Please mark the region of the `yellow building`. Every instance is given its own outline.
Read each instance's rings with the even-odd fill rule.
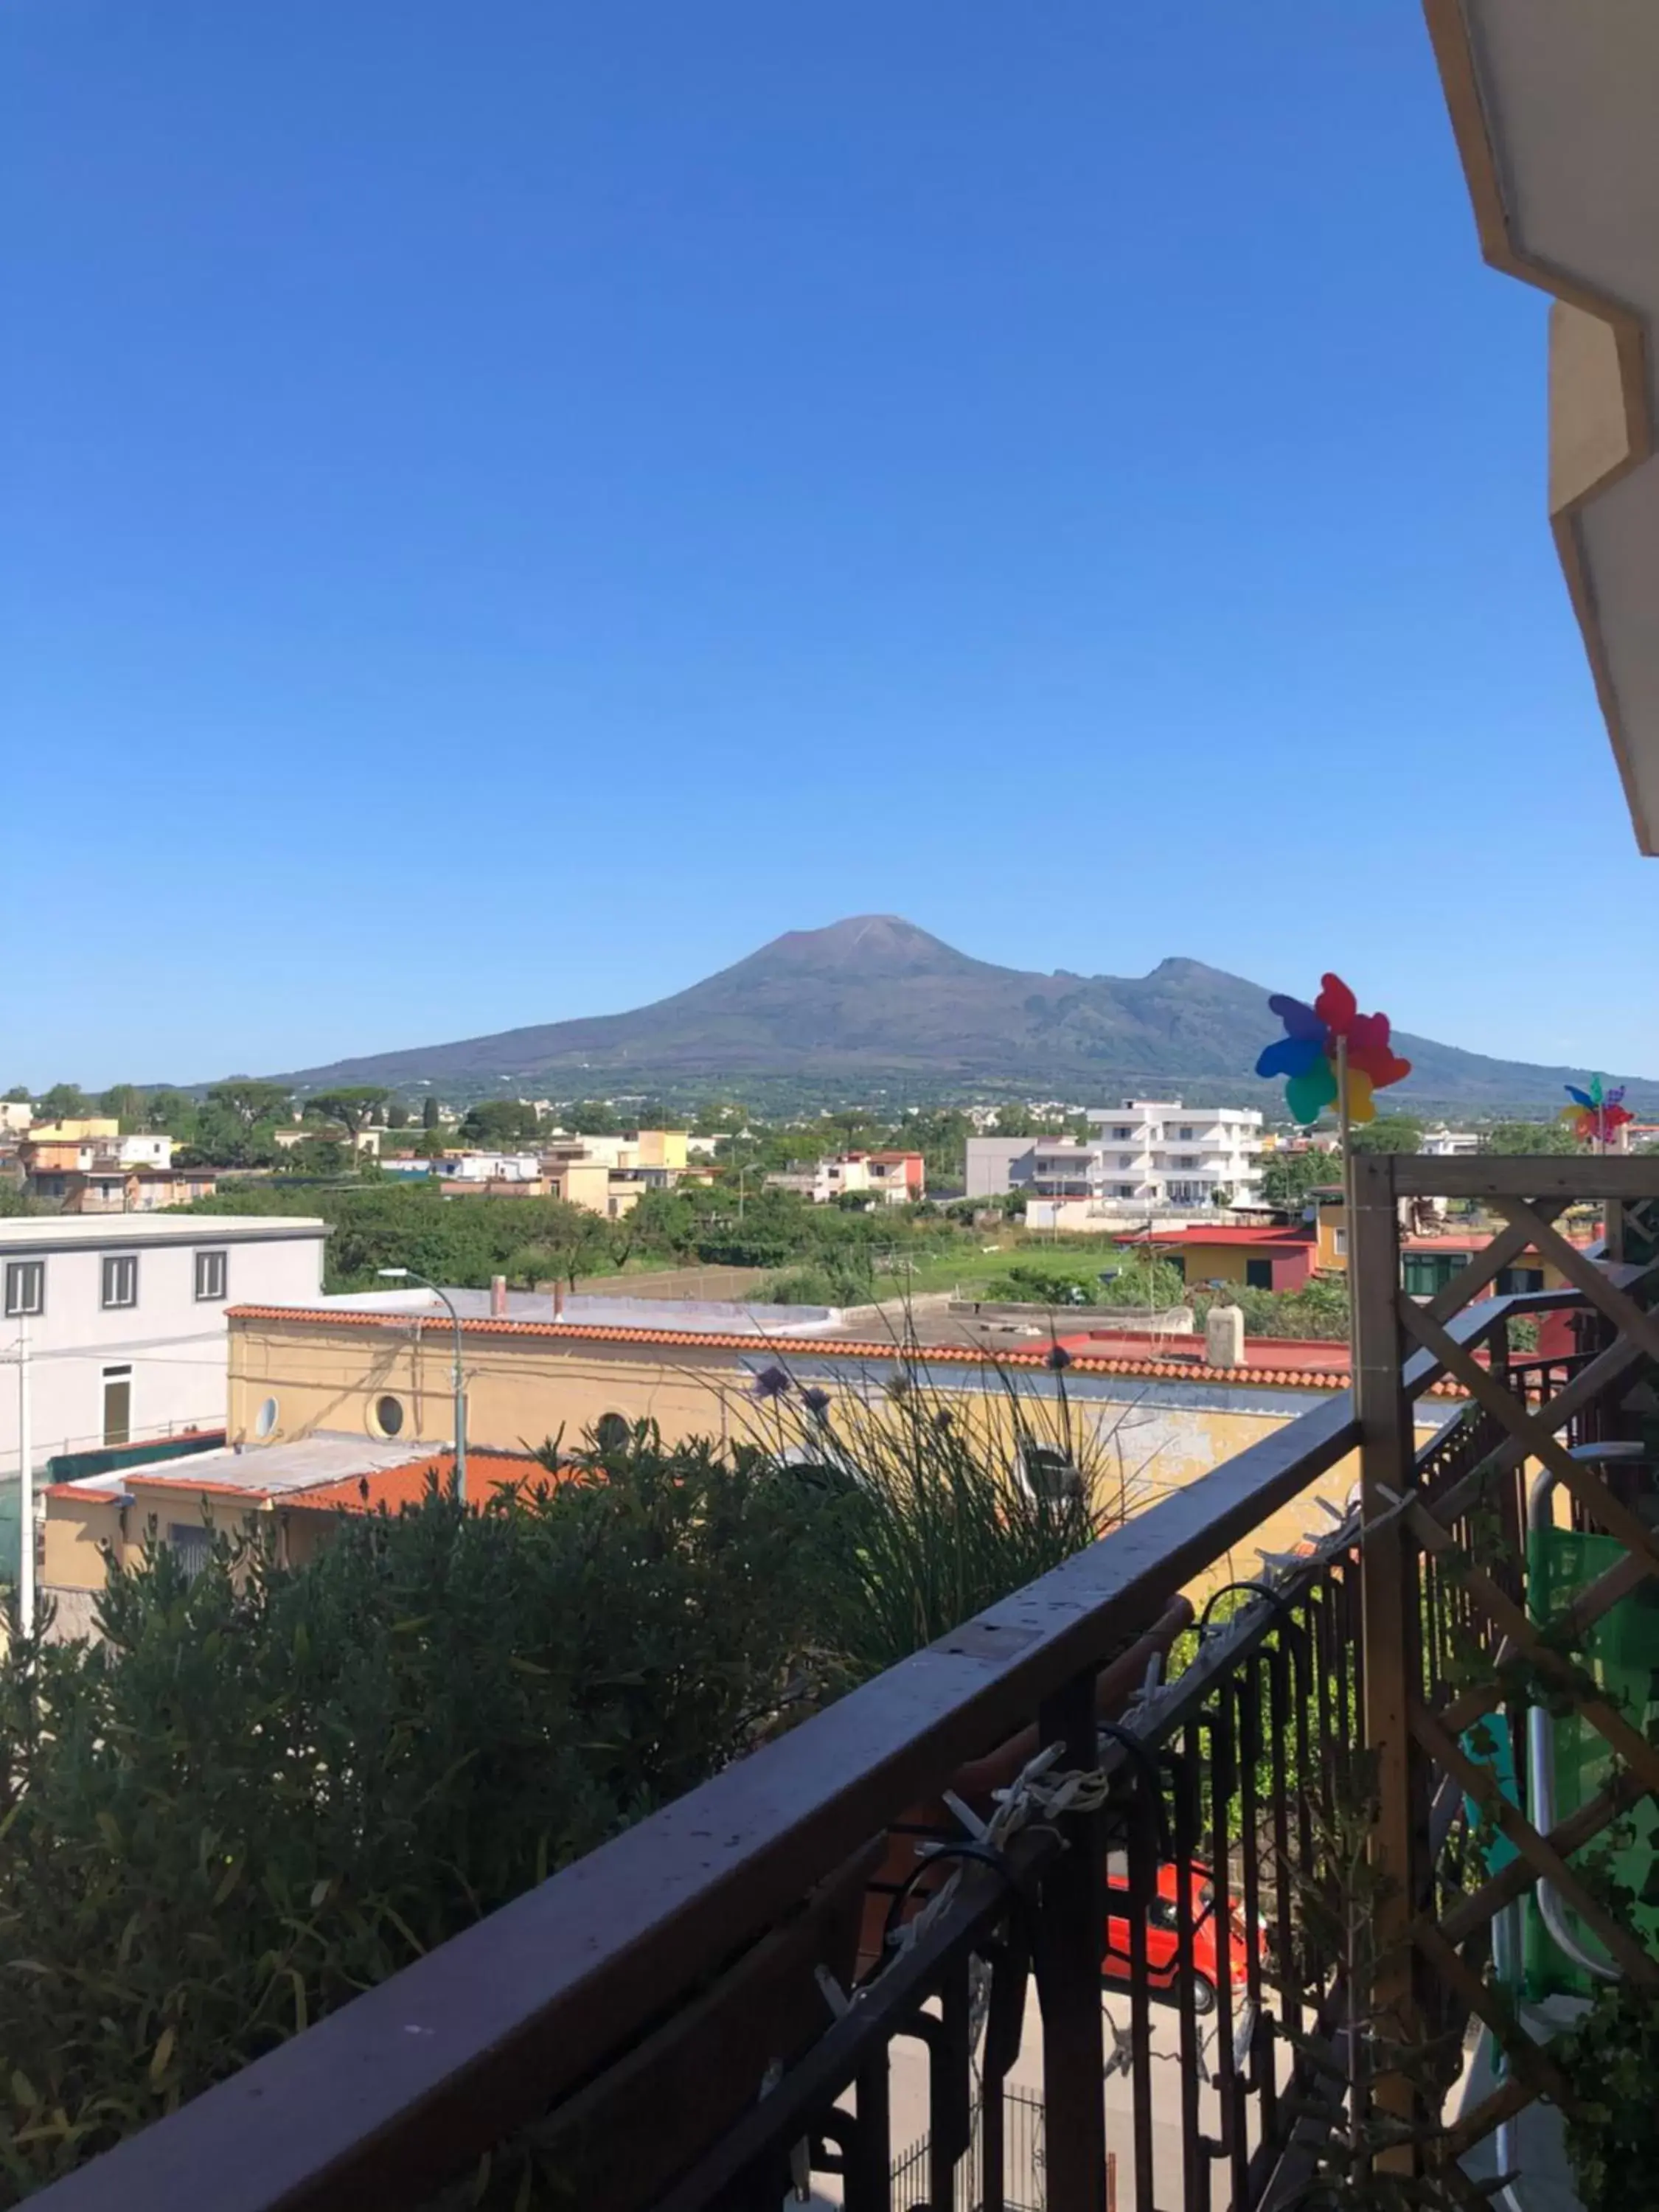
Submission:
[[[1486,1226],[1401,1235],[1401,1287],[1413,1297],[1431,1297],[1490,1243],[1495,1232]],[[1528,1246],[1494,1279],[1494,1295],[1571,1288],[1555,1264]],[[1346,1275],[1348,1262],[1346,1207],[1340,1203],[1318,1206],[1316,1267],[1319,1273]],[[1579,1249],[1587,1249],[1592,1239],[1583,1232],[1570,1238]]]
[[[602,1161],[571,1158],[549,1164],[544,1174],[545,1194],[607,1218],[616,1218],[611,1202],[612,1170]]]
[[[54,1607],[53,1637],[58,1641],[88,1633],[111,1562],[133,1568],[152,1541],[169,1547],[187,1566],[201,1563],[215,1535],[237,1540],[269,1536],[279,1565],[299,1566],[312,1559],[341,1516],[417,1504],[432,1480],[453,1480],[453,1454],[435,1454],[426,1445],[319,1434],[294,1443],[246,1451],[231,1447],[126,1468],[104,1475],[50,1486],[45,1492],[43,1595]],[[552,1480],[543,1465],[524,1453],[470,1452],[467,1472],[468,1498],[479,1502],[502,1489]]]
[[[797,1431],[757,1383],[785,1374],[794,1392],[822,1390],[831,1425],[910,1419],[906,1390],[926,1387],[930,1405],[1014,1450],[1009,1379],[1017,1384],[1027,1442],[1069,1439],[1073,1456],[1094,1473],[1098,1508],[1127,1516],[1275,1433],[1346,1385],[1346,1372],[1259,1365],[1221,1372],[1174,1360],[1093,1355],[1080,1346],[1060,1376],[1042,1351],[930,1347],[907,1357],[890,1343],[463,1316],[460,1328],[466,1391],[470,1495],[544,1475],[529,1455],[550,1441],[568,1449],[649,1419],[671,1444],[696,1437],[786,1444]],[[303,1565],[341,1514],[411,1503],[453,1458],[454,1337],[447,1315],[349,1300],[313,1306],[233,1309],[229,1315],[229,1428],[225,1448],[51,1487],[46,1493],[43,1587],[58,1608],[58,1634],[85,1633],[111,1559],[131,1565],[153,1539],[192,1560],[203,1556],[210,1534],[270,1534],[279,1560]],[[1253,1532],[1253,1546],[1283,1553],[1328,1526],[1315,1501],[1345,1506],[1358,1479],[1357,1461],[1346,1460]],[[1198,1594],[1255,1566],[1255,1557],[1200,1577]],[[1425,1442],[1448,1408],[1419,1408]]]
[[[829,1416],[850,1395],[886,1419],[913,1371],[959,1417],[1012,1443],[1008,1377],[1017,1381],[1027,1420],[1042,1433],[1061,1421],[1060,1381],[1040,1349],[988,1353],[964,1346],[929,1347],[908,1359],[891,1343],[776,1337],[755,1331],[600,1326],[555,1321],[550,1297],[547,1319],[461,1318],[469,1445],[515,1453],[650,1419],[671,1444],[694,1437],[778,1441],[777,1410],[756,1395],[759,1377],[781,1369],[799,1388],[826,1392]],[[298,1440],[320,1431],[446,1443],[453,1437],[453,1328],[444,1314],[359,1307],[347,1301],[313,1307],[233,1309],[230,1314],[228,1433],[232,1443]],[[1223,1371],[1171,1360],[1093,1356],[1079,1349],[1063,1372],[1064,1416],[1087,1441],[1082,1456],[1100,1470],[1102,1495],[1129,1513],[1271,1435],[1347,1383],[1346,1372],[1260,1366]],[[1284,1509],[1254,1540],[1269,1549],[1289,1548],[1321,1516],[1307,1495]],[[1345,1462],[1320,1481],[1314,1494],[1341,1504],[1357,1479],[1356,1465]],[[1421,1407],[1425,1439],[1447,1410],[1439,1404]]]
[[[119,1122],[116,1117],[79,1117],[33,1124],[27,1132],[30,1141],[37,1145],[70,1145],[78,1148],[94,1140],[112,1144],[119,1136]]]
[[[687,1141],[688,1131],[656,1129],[635,1132],[632,1141],[636,1155],[634,1161],[619,1161],[617,1164],[684,1170],[688,1165]]]

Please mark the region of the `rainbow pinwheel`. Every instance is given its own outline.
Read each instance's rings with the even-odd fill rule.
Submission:
[[[1265,1049],[1256,1063],[1256,1073],[1262,1077],[1285,1076],[1287,1106],[1298,1124],[1311,1125],[1325,1109],[1339,1103],[1339,1066],[1346,1062],[1347,1118],[1358,1123],[1374,1119],[1373,1091],[1399,1081],[1410,1073],[1411,1062],[1395,1054],[1390,1045],[1390,1023],[1385,1013],[1359,1014],[1353,993],[1339,977],[1328,973],[1322,977],[1322,989],[1312,1007],[1281,994],[1269,998],[1269,1008],[1283,1020],[1285,1035]]]
[[[1593,1075],[1588,1092],[1571,1085],[1565,1086],[1574,1103],[1559,1110],[1559,1119],[1570,1125],[1581,1142],[1606,1144],[1617,1130],[1633,1119],[1632,1114],[1621,1104],[1626,1088],[1620,1085],[1604,1091],[1600,1074]]]

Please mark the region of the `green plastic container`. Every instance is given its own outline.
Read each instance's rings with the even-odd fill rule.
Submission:
[[[1638,1729],[1652,1733],[1659,1718],[1659,1584],[1650,1579],[1607,1612],[1585,1638],[1585,1662],[1606,1696]],[[1583,1588],[1627,1556],[1617,1539],[1552,1527],[1528,1533],[1528,1610],[1541,1626],[1559,1613]],[[1615,1879],[1638,1895],[1632,1921],[1650,1950],[1659,1957],[1659,1805],[1644,1797],[1623,1822],[1633,1836],[1610,1862]],[[1556,1818],[1564,1819],[1595,1795],[1609,1778],[1613,1757],[1599,1732],[1575,1714],[1554,1723],[1554,1790]],[[1534,2000],[1555,1994],[1592,1996],[1595,1984],[1565,1958],[1543,1926],[1535,1901],[1528,1899],[1524,1945],[1527,1995]],[[1598,1855],[1598,1844],[1574,1856],[1574,1865]],[[1599,1949],[1594,1936],[1583,1932],[1586,1948]]]

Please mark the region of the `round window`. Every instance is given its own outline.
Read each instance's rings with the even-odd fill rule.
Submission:
[[[596,1443],[600,1451],[609,1454],[626,1449],[632,1435],[630,1425],[620,1413],[612,1411],[605,1413],[599,1417],[593,1431]]]
[[[257,1437],[262,1439],[268,1438],[276,1430],[279,1414],[278,1401],[273,1395],[265,1399],[258,1407],[254,1422],[254,1433]]]
[[[401,1431],[405,1419],[404,1410],[399,1399],[393,1395],[386,1395],[377,1398],[374,1409],[375,1423],[380,1433],[386,1437],[396,1437]]]

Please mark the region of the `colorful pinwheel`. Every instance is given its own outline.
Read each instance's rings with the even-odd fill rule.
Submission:
[[[1283,994],[1270,997],[1269,1008],[1283,1020],[1286,1035],[1264,1049],[1255,1066],[1259,1076],[1285,1076],[1286,1103],[1294,1119],[1304,1126],[1313,1123],[1326,1109],[1339,1104],[1339,1066],[1346,1063],[1347,1118],[1358,1123],[1374,1119],[1373,1091],[1399,1081],[1410,1073],[1411,1062],[1393,1054],[1389,1017],[1382,1013],[1360,1015],[1353,993],[1338,976],[1327,973],[1322,979],[1322,989],[1312,1007]]]
[[[1621,1104],[1626,1087],[1618,1085],[1604,1092],[1601,1075],[1593,1075],[1588,1092],[1571,1085],[1565,1086],[1574,1103],[1559,1110],[1559,1119],[1571,1127],[1576,1135],[1582,1142],[1605,1145],[1619,1129],[1633,1119],[1632,1114]]]

